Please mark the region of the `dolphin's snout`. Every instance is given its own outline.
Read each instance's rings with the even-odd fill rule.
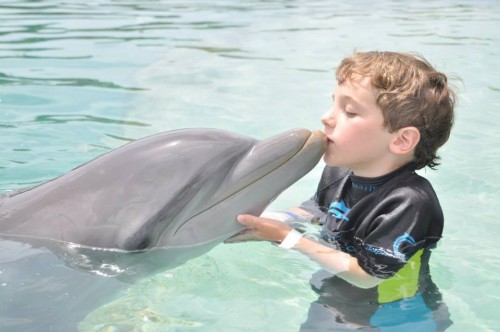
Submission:
[[[210,191],[211,198],[205,202],[205,208],[198,211],[189,219],[180,224],[174,234],[173,238],[169,239],[169,244],[175,246],[187,246],[194,242],[200,243],[207,242],[210,238],[219,240],[227,238],[242,230],[242,225],[236,222],[236,215],[244,213],[248,213],[258,215],[283,191],[306,174],[318,163],[326,148],[326,138],[322,131],[312,131],[305,129],[293,129],[260,141],[254,141],[254,145],[235,162],[232,167],[225,168],[224,181],[216,185],[216,192]],[[210,228],[200,226],[207,220],[212,223]]]
[[[313,130],[315,131],[310,132],[309,138],[305,144],[305,146],[314,145],[318,145],[322,148],[323,152],[326,150],[327,144],[327,140],[326,136],[323,131],[317,130]]]
[[[319,130],[310,131],[310,130],[302,128],[297,128],[276,136],[267,140],[278,139],[282,136],[289,144],[293,144],[294,140],[298,147],[301,143],[302,140],[302,146],[299,150],[314,148],[322,149],[324,153],[326,149],[327,143],[327,139],[323,131]]]
[[[244,187],[287,163],[292,159],[301,158],[309,159],[311,155],[314,156],[323,154],[326,148],[326,138],[323,132],[318,130],[312,131],[301,128],[285,131],[284,132],[258,142],[239,163],[232,172],[231,178],[233,182],[237,182]]]
[[[299,153],[311,138],[311,131],[304,129],[293,129],[260,141],[250,150],[233,171],[233,179],[243,179],[248,178],[248,182],[253,182],[256,178],[260,178],[262,174],[266,174],[282,165]],[[314,137],[313,141],[318,139]]]

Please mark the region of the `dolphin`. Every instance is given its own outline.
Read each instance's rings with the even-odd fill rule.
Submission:
[[[82,165],[61,176],[33,187],[12,192],[0,196],[0,315],[0,329],[17,331],[75,330],[79,321],[94,309],[110,300],[110,294],[116,294],[132,282],[156,272],[181,265],[188,260],[201,255],[244,229],[235,219],[239,213],[260,214],[280,193],[307,173],[317,164],[325,149],[326,139],[322,132],[303,129],[294,129],[263,140],[256,139],[221,130],[200,128],[175,130],[158,134],[129,143]]]
[[[261,141],[229,132],[213,129],[183,129],[158,134],[132,142],[97,158],[57,178],[34,187],[12,193],[0,198],[0,235],[20,236],[25,238],[46,239],[76,244],[87,247],[131,251],[178,247],[190,247],[211,242],[220,242],[242,230],[242,226],[236,222],[236,216],[241,213],[259,214],[284,190],[310,171],[317,163],[324,152],[326,139],[321,131],[311,131],[304,129],[294,129]]]

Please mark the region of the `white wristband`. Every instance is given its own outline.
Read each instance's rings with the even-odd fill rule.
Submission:
[[[286,236],[283,240],[279,246],[280,247],[286,249],[290,249],[294,247],[300,240],[303,236],[304,234],[297,231],[298,230],[292,229]]]

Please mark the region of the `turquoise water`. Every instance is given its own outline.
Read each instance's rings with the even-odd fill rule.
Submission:
[[[15,0],[0,3],[0,191],[6,191],[38,183],[61,174],[86,161],[134,139],[162,131],[186,127],[214,127],[262,138],[293,127],[320,128],[319,117],[330,105],[334,66],[354,49],[414,51],[422,54],[439,69],[461,79],[452,79],[459,91],[456,123],[450,141],[442,150],[443,165],[436,171],[421,172],[433,182],[446,216],[445,234],[431,260],[432,275],[455,322],[448,331],[500,331],[498,308],[500,301],[499,223],[500,208],[496,201],[500,190],[500,114],[500,74],[500,3],[494,0],[466,1],[297,1],[136,1],[122,0],[27,1]],[[306,318],[309,304],[316,299],[307,282],[318,267],[302,255],[259,243],[223,245],[183,265],[133,284],[88,315],[79,325],[81,330],[144,331],[295,331]],[[271,207],[276,209],[288,207],[308,198],[313,193],[322,165],[286,191]],[[1,284],[0,292],[15,285]]]

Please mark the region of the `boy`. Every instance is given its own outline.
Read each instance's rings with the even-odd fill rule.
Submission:
[[[299,251],[317,262],[331,273],[312,285],[322,296],[310,309],[308,321],[302,326],[303,330],[322,330],[344,328],[349,324],[354,327],[395,326],[408,323],[408,317],[401,321],[400,314],[386,314],[396,306],[410,306],[439,294],[428,273],[429,250],[441,237],[443,226],[443,214],[436,194],[428,181],[414,172],[428,165],[431,169],[438,165],[437,149],[447,141],[452,126],[455,95],[448,85],[446,76],[438,72],[423,58],[407,54],[387,52],[359,52],[343,60],[336,72],[337,86],[333,95],[333,107],[321,118],[328,142],[324,158],[326,165],[314,198],[300,206],[282,213],[267,213],[260,217],[241,215],[237,220],[248,227],[245,232],[233,238],[231,242],[256,239],[278,242],[282,247]],[[323,226],[320,240],[305,237],[289,225],[296,221],[308,221],[318,218]],[[446,327],[449,319],[437,323],[423,317],[415,328],[429,330]],[[438,306],[439,299],[435,300],[431,310]]]

